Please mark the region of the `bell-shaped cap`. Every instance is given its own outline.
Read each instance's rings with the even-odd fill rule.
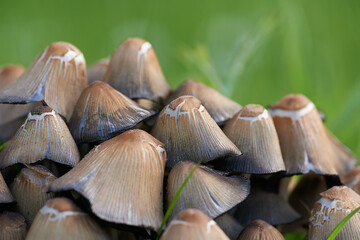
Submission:
[[[166,154],[162,143],[147,133],[141,130],[130,130],[97,146],[86,155],[78,165],[63,176],[54,181],[50,187],[50,191],[63,191],[72,189],[78,192],[88,199],[91,205],[92,211],[100,218],[110,222],[142,227],[156,230],[160,227],[163,217],[162,209],[163,181],[166,158]]]
[[[63,116],[68,120],[70,118],[78,98],[83,90],[87,86],[86,67],[85,61],[82,53],[75,47],[69,43],[61,42],[56,42],[47,47],[33,62],[23,74],[15,81],[11,84],[7,85],[6,88],[0,89],[0,102],[5,103],[26,103],[38,101],[43,101],[58,113]]]
[[[170,88],[164,77],[156,55],[150,43],[140,38],[131,38],[124,41],[116,50],[112,57],[107,70],[102,81],[109,83],[113,87],[127,96],[132,99],[143,98],[149,99],[158,102],[162,102],[167,97],[170,92]]]
[[[259,174],[267,174],[281,171],[285,171],[285,167],[282,156],[277,133],[272,119],[267,110],[259,105],[251,105],[253,104],[244,106],[226,125],[223,130],[227,137],[242,151],[242,155],[224,160],[220,162],[221,167],[225,169],[244,173]]]
[[[81,95],[77,103],[76,107],[69,123],[69,129],[77,142],[91,142],[108,139],[134,126],[154,113],[141,107],[136,103],[104,82],[96,81],[86,88]]]
[[[0,213],[0,239],[5,240],[24,240],[27,232],[27,228],[24,217],[20,214],[15,212],[12,212],[4,211]]]
[[[276,129],[279,137],[282,154],[288,174],[296,174],[300,173],[304,174],[312,171],[318,174],[325,174],[334,175],[345,172],[355,166],[358,161],[350,154],[345,154],[343,149],[346,149],[335,139],[330,139],[329,134],[322,121],[314,104],[303,95],[295,94],[291,94],[286,96],[278,103],[270,107],[269,111],[273,118]]]
[[[220,215],[229,210],[241,202],[249,195],[250,189],[250,181],[246,178],[240,176],[236,177],[226,177],[220,172],[204,166],[199,166],[195,171],[185,186],[173,208],[169,219],[171,219],[184,210],[188,208],[193,208],[198,209],[211,218],[215,218]],[[168,178],[167,189],[167,205],[168,207],[174,198],[178,190],[181,186],[192,170],[196,165],[192,162],[186,162],[179,162],[171,171]]]
[[[222,157],[240,155],[240,150],[229,140],[204,107],[199,100],[192,96],[183,96],[174,100],[161,111],[155,124],[152,130],[152,135],[161,141],[165,143],[168,159],[167,167],[171,168],[179,162],[189,160],[195,162],[201,161],[206,162]]]
[[[53,110],[47,106],[43,107],[39,106],[29,113],[25,122],[18,130],[10,142],[0,153],[0,168],[4,168],[17,163],[26,163],[28,164],[36,162],[40,160],[49,159],[58,163],[67,165],[74,166],[79,162],[80,158],[78,149],[65,123],[59,115]]]
[[[47,239],[56,240],[68,239],[91,240],[103,239],[107,240],[111,239],[103,229],[92,219],[84,212],[79,209],[72,201],[66,198],[55,198],[47,201],[37,214],[30,228],[26,239],[29,240]]]
[[[88,83],[90,84],[96,81],[101,81],[108,67],[110,60],[109,58],[105,58],[107,59],[102,59],[94,64],[87,68],[87,75]]]
[[[243,229],[244,228],[231,214],[227,213],[224,214],[214,219],[215,221],[218,225],[230,239],[231,240],[236,240],[240,233]]]
[[[1,89],[12,83],[16,80],[23,74],[25,70],[22,66],[14,65],[9,65],[2,67],[0,70],[0,89]]]
[[[30,165],[26,165],[15,178],[11,186],[11,190],[17,202],[17,208],[20,213],[24,216],[28,224],[31,225],[32,221],[39,210],[43,207],[47,200],[55,197],[55,193],[47,193],[48,189],[50,185],[56,178],[46,167],[39,165],[34,166]]]
[[[237,209],[235,214],[235,218],[239,221],[241,225],[246,226],[255,220],[260,219],[265,221],[272,225],[286,224],[293,222],[301,217],[290,205],[290,204],[280,197],[277,194],[265,191],[257,187],[252,187],[250,195],[239,205]]]
[[[200,100],[209,113],[212,118],[220,125],[224,124],[228,120],[234,116],[241,108],[242,106],[221,94],[214,89],[203,84],[199,82],[191,80],[188,80],[179,86],[177,90],[171,94],[167,100],[167,104],[179,97],[186,95],[190,95],[195,97]]]
[[[255,220],[244,229],[243,230],[237,239],[240,240],[285,240],[285,239],[281,233],[275,228],[273,226],[262,220]]]
[[[14,201],[14,199],[1,173],[0,171],[0,203],[9,203]]]
[[[326,239],[337,225],[348,215],[360,205],[360,196],[348,187],[344,186],[336,186],[320,194],[322,198],[316,202],[315,206],[312,210],[310,219],[308,237],[309,240]],[[343,227],[335,239],[359,239],[360,233],[360,212],[357,212]]]
[[[216,222],[197,209],[186,209],[177,215],[175,219],[173,219],[167,227],[164,233],[159,240],[170,240],[193,239],[220,240],[229,240],[229,239],[216,223]]]
[[[360,194],[360,167],[358,166],[346,173],[339,176],[342,184],[346,185],[357,193]]]

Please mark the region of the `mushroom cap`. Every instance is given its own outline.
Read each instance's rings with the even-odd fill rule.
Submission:
[[[30,226],[38,211],[43,207],[47,200],[55,197],[55,193],[47,193],[49,185],[53,182],[56,178],[47,168],[41,165],[26,165],[26,168],[22,168],[22,169],[15,179],[11,186],[11,190],[17,202],[17,207],[19,211],[25,218]]]
[[[110,62],[110,58],[105,58],[107,59],[102,59],[97,62],[89,67],[87,69],[87,74],[88,84],[90,84],[96,81],[101,81],[107,69]]]
[[[250,181],[246,178],[240,176],[234,177],[225,177],[221,172],[213,170],[204,166],[199,166],[191,177],[182,191],[177,202],[176,202],[170,215],[170,220],[182,211],[188,208],[193,208],[201,210],[203,213],[212,218],[218,217],[220,215],[229,210],[241,202],[249,195],[250,189]],[[169,206],[176,194],[178,190],[195,166],[194,162],[179,162],[171,171],[168,178],[167,189],[167,205]]]
[[[157,102],[161,102],[167,97],[170,92],[170,88],[164,77],[156,55],[150,43],[140,38],[129,38],[122,43],[116,50],[112,57],[107,70],[103,78],[103,81],[108,83],[113,87],[127,96],[132,99],[143,98],[149,99]]]
[[[199,100],[192,96],[183,96],[174,100],[161,111],[151,133],[156,138],[165,143],[166,148],[169,159],[166,167],[171,168],[181,161],[206,162],[213,160],[220,157],[239,155],[241,154],[240,150],[229,140],[209,114]]]
[[[311,213],[308,236],[308,239],[323,239],[327,238],[335,227],[349,214],[355,209],[360,206],[360,196],[348,187],[344,186],[335,186],[320,194],[322,198],[316,202],[314,207]],[[337,236],[337,239],[357,239],[360,234],[360,212],[357,212],[343,227]]]
[[[201,101],[201,102],[208,111],[211,117],[220,125],[222,125],[233,116],[237,112],[241,109],[241,105],[235,102],[221,94],[214,89],[203,84],[199,82],[191,80],[187,80],[179,86],[177,90],[170,95],[166,101],[167,104],[179,97],[186,95],[190,95],[195,97]]]
[[[0,203],[7,203],[14,202],[14,200],[13,196],[12,196],[10,191],[0,171]]]
[[[224,214],[214,219],[215,221],[218,225],[230,239],[231,240],[236,240],[240,233],[243,229],[244,228],[231,214],[227,213]]]
[[[154,114],[154,112],[145,109],[141,107],[136,103],[104,82],[95,81],[84,90],[79,99],[69,123],[69,128],[77,142],[91,142],[108,139],[134,126],[143,120]]]
[[[237,239],[240,240],[285,240],[285,239],[281,233],[275,228],[266,222],[262,220],[255,220],[250,224],[242,231]]]
[[[14,240],[20,240],[25,239],[27,229],[24,217],[21,214],[14,212],[3,211],[0,215],[0,239],[9,240],[7,239]]]
[[[4,168],[17,163],[33,163],[45,159],[49,159],[56,162],[67,165],[74,166],[79,162],[80,158],[79,152],[75,142],[72,137],[65,123],[57,113],[49,107],[39,106],[29,113],[25,122],[18,130],[9,143],[0,153],[0,168]]]
[[[314,104],[304,96],[299,94],[291,94],[286,96],[278,103],[270,107],[269,111],[273,118],[276,129],[278,134],[283,157],[286,169],[288,174],[304,174],[312,171],[318,174],[329,175],[336,175],[354,167],[357,162],[353,156],[344,150],[345,148],[337,140],[330,136],[322,121]]]
[[[244,107],[228,121],[223,130],[227,136],[238,148],[242,150],[243,155],[226,159],[219,164],[219,167],[229,170],[240,172],[256,174],[264,174],[273,173],[281,171],[285,171],[285,167],[281,152],[279,140],[273,121],[267,110],[262,107],[263,106],[250,104]]]
[[[0,89],[0,102],[5,103],[26,103],[39,101],[43,101],[61,115],[70,120],[70,118],[78,98],[87,85],[86,70],[86,64],[82,53],[75,47],[69,43],[61,42],[56,42],[47,47],[33,62],[25,72],[15,81],[4,88]]]
[[[141,130],[130,130],[122,134],[104,142],[97,146],[88,153],[77,166],[64,175],[53,182],[50,187],[50,191],[61,191],[73,189],[81,194],[89,200],[93,212],[99,217],[107,221],[157,230],[160,226],[163,218],[162,203],[163,185],[164,171],[166,159],[166,154],[162,143],[147,133]]]
[[[197,209],[186,209],[177,215],[175,219],[173,219],[167,227],[164,233],[159,240],[197,239],[201,239],[214,240],[220,239],[224,240],[229,239],[216,223],[216,222]]]
[[[349,171],[344,174],[342,174],[339,176],[342,184],[346,185],[357,193],[360,194],[360,168],[359,166]]]
[[[30,228],[26,239],[30,240],[35,239],[51,239],[55,240],[66,239],[110,239],[106,232],[93,220],[85,213],[80,210],[72,201],[66,198],[55,198],[47,201],[45,205],[40,210],[36,216]]]
[[[25,70],[24,67],[16,65],[9,65],[2,67],[0,70],[0,89],[4,88],[5,87],[10,84],[16,80],[23,74]]]

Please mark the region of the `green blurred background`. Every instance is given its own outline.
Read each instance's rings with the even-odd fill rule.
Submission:
[[[288,93],[304,93],[326,114],[326,124],[338,138],[351,148],[356,155],[360,157],[360,59],[360,1],[318,0],[290,1],[292,0],[224,1],[207,0],[203,1],[96,1],[8,1],[0,0],[0,66],[11,63],[28,66],[32,61],[46,46],[55,41],[67,41],[78,47],[84,53],[88,66],[100,59],[110,56],[119,44],[128,37],[141,37],[151,42],[158,56],[165,75],[171,86],[175,88],[186,79],[191,78],[207,83],[242,104],[257,103],[267,106],[276,102]]]

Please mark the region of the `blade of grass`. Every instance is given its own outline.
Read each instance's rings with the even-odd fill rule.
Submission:
[[[7,146],[10,142],[11,141],[8,141],[6,142],[1,145],[0,146],[0,150],[1,150]]]
[[[360,210],[360,207],[359,207],[354,210],[348,215],[336,226],[328,237],[327,240],[331,240],[335,239],[335,238],[341,230],[345,225],[351,218],[352,217]]]
[[[194,167],[189,174],[185,179],[180,187],[177,192],[170,204],[165,214],[164,218],[160,227],[157,233],[157,237],[156,240],[159,240],[161,234],[165,225],[176,202],[180,196],[181,193],[185,186],[192,176],[195,171],[200,165],[201,162],[199,161]]]

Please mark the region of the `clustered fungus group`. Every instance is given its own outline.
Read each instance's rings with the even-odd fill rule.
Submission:
[[[167,83],[150,42],[138,38],[125,40],[109,59],[104,59],[87,69],[83,54],[71,44],[62,42],[53,43],[42,52],[27,69],[17,66],[6,66],[0,69],[0,139],[6,145],[0,152],[0,239],[185,239],[284,239],[282,234],[288,232],[307,232],[309,240],[326,239],[337,224],[360,205],[360,169],[356,167],[357,159],[327,130],[315,105],[302,94],[290,94],[267,109],[260,105],[250,104],[243,107],[209,87],[192,80],[186,81],[174,92]],[[356,214],[339,233],[338,239],[360,239],[360,212]],[[164,213],[171,207],[162,235],[157,234],[164,221]],[[303,175],[301,179],[293,175]]]

